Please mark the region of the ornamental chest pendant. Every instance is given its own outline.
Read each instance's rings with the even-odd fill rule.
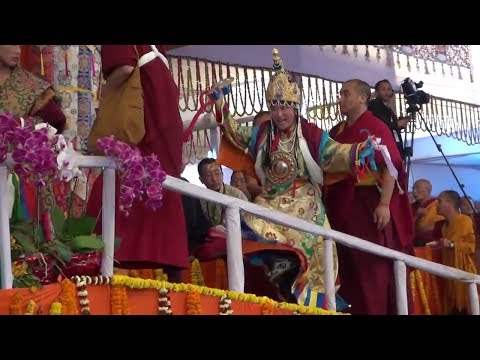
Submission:
[[[277,151],[270,154],[271,162],[270,166],[266,172],[266,176],[270,182],[275,185],[280,186],[290,184],[295,180],[298,174],[298,171],[296,159],[289,153],[284,152],[280,151]]]

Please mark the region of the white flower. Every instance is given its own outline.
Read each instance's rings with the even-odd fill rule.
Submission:
[[[74,150],[73,145],[71,141],[67,144],[63,136],[59,134],[56,147],[58,151],[57,160],[57,167],[60,172],[60,177],[62,181],[69,182],[72,178],[79,177],[80,179],[85,181],[83,172],[78,168],[77,161],[77,157],[82,155]]]
[[[59,134],[57,138],[57,142],[55,146],[58,151],[63,151],[67,149],[67,143],[63,135]]]
[[[88,305],[89,304],[89,300],[87,299],[81,299],[80,302],[81,305],[84,306]]]
[[[47,136],[49,140],[52,140],[55,135],[58,131],[55,127],[52,126],[47,123],[40,123],[36,125],[35,126],[35,130],[40,130],[44,128],[47,128],[48,132],[47,131]],[[24,127],[24,121],[21,117],[21,126]]]

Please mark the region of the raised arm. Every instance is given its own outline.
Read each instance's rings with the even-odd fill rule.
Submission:
[[[215,103],[216,120],[220,124],[222,131],[233,145],[243,151],[249,146],[250,141],[252,137],[252,127],[240,126],[233,117],[230,113],[228,103],[224,99],[222,95]]]

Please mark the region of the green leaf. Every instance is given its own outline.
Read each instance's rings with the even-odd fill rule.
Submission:
[[[10,224],[10,228],[12,233],[16,231],[29,235],[32,235],[33,233],[34,226],[33,225],[31,222],[21,221],[20,222],[12,223]]]
[[[78,236],[73,239],[70,244],[73,250],[86,250],[84,249],[98,250],[103,249],[104,245],[102,239],[92,235],[84,236],[86,235],[82,236]]]
[[[96,217],[91,217],[84,216],[77,218],[71,217],[67,218],[65,225],[66,225],[65,229],[65,233],[73,237],[84,235],[90,235],[92,232],[96,222]]]
[[[12,234],[17,241],[21,245],[25,252],[36,252],[37,250],[33,243],[31,242],[29,237],[21,232],[17,232],[17,231]]]
[[[59,241],[54,240],[54,244],[55,243],[58,256],[61,260],[65,262],[69,262],[71,260],[72,256],[72,251],[70,247]]]
[[[65,217],[63,211],[59,208],[55,206],[51,208],[51,220],[54,228],[55,234],[59,234],[63,233],[63,227],[65,223]]]

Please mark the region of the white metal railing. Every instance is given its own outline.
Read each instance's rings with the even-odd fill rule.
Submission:
[[[211,201],[226,206],[227,246],[227,261],[229,289],[244,292],[244,275],[240,220],[240,211],[245,211],[274,223],[324,237],[325,282],[325,293],[328,309],[336,310],[332,241],[363,251],[393,260],[396,287],[397,309],[398,314],[403,315],[408,314],[407,299],[407,266],[421,270],[442,277],[469,283],[469,294],[472,314],[480,316],[480,308],[477,287],[480,282],[480,276],[402,253],[331,229],[327,229],[298,218],[280,212],[267,209],[261,206],[216,192],[191,184],[182,180],[168,176],[163,186],[167,189],[201,199]],[[113,275],[113,259],[115,224],[115,163],[113,159],[106,157],[80,156],[76,160],[79,167],[88,168],[102,168],[104,173],[102,222],[105,247],[101,269],[102,275],[109,276]],[[13,279],[11,264],[9,223],[6,196],[0,196],[0,244],[1,278],[3,288],[11,288]],[[10,156],[5,163],[0,164],[0,194],[7,194],[7,165],[12,163]]]

